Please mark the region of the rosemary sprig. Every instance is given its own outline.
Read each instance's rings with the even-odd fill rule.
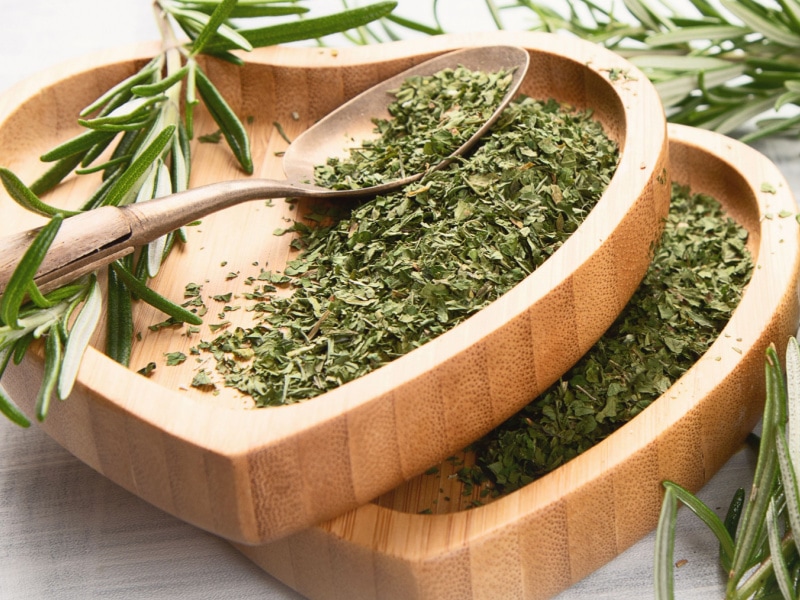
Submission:
[[[621,3],[595,0],[568,0],[558,3],[545,0],[509,0],[501,4],[493,0],[484,0],[492,25],[503,30],[509,24],[529,23],[531,31],[566,32],[606,47],[626,57],[653,81],[668,111],[669,120],[741,137],[746,142],[773,135],[800,132],[800,63],[800,0],[687,0],[678,4],[667,0],[625,0]],[[412,32],[428,34],[446,33],[449,21],[439,14],[439,0],[432,0],[433,25],[391,14],[380,21],[382,31],[366,25],[348,38],[355,43],[382,42],[401,38],[395,25]],[[748,127],[754,119],[756,127]]]
[[[114,86],[81,111],[78,121],[86,131],[43,154],[41,159],[52,166],[29,186],[8,170],[0,167],[0,180],[11,198],[24,208],[50,218],[15,271],[0,301],[0,378],[8,363],[21,361],[33,339],[44,338],[45,372],[36,407],[36,418],[44,420],[53,394],[63,399],[70,394],[81,357],[99,320],[102,291],[94,274],[42,296],[32,279],[63,219],[106,205],[117,206],[146,201],[187,189],[191,167],[189,143],[193,136],[193,111],[202,101],[216,122],[230,150],[245,173],[252,173],[253,167],[247,130],[196,60],[201,53],[242,65],[242,59],[232,51],[247,51],[262,46],[321,37],[359,27],[389,14],[397,3],[382,1],[324,16],[263,25],[263,18],[302,15],[309,10],[296,0],[155,0],[153,4],[164,49],[135,74]],[[186,241],[180,229],[109,266],[106,300],[108,329],[106,353],[124,365],[129,361],[132,339],[132,308],[135,299],[147,302],[178,321],[196,323],[199,317],[149,289],[148,281],[155,276],[176,242]],[[102,172],[101,183],[78,211],[69,211],[46,203],[40,198],[73,173],[79,175]],[[17,424],[27,426],[30,422],[6,395],[0,393],[0,411]],[[247,26],[257,18],[259,27]],[[179,37],[188,38],[188,43],[179,43]]]
[[[800,0],[689,0],[678,5],[666,0],[623,0],[625,11],[594,0],[568,0],[562,4],[567,11],[555,11],[550,3],[527,0],[515,0],[504,5],[500,12],[525,9],[535,22],[533,29],[548,31],[566,31],[609,48],[625,56],[653,81],[666,107],[670,121],[714,130],[726,134],[738,134],[755,118],[757,127],[741,136],[744,142],[781,133],[800,131],[800,119],[790,107],[800,107]]]
[[[782,371],[778,355],[774,347],[767,349],[765,371],[767,390],[757,464],[749,499],[743,505],[744,489],[737,490],[724,523],[694,495],[672,482],[663,482],[666,490],[656,536],[655,569],[656,600],[671,600],[673,596],[673,568],[672,559],[677,503],[682,502],[703,520],[720,542],[720,564],[727,577],[725,600],[742,600],[753,597],[797,598],[800,591],[800,581],[796,576],[800,566],[800,542],[795,532],[800,531],[800,494],[798,490],[797,467],[800,463],[796,428],[800,427],[800,345],[796,338],[791,338],[786,349],[786,377]]]

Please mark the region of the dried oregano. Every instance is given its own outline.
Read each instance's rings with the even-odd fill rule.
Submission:
[[[718,202],[707,196],[690,194],[687,188],[673,185],[672,202],[663,237],[645,278],[624,311],[607,332],[581,360],[554,385],[520,412],[475,444],[476,466],[461,471],[461,478],[469,485],[491,482],[493,493],[508,493],[553,470],[599,442],[634,417],[664,392],[703,355],[720,333],[738,304],[752,271],[752,263],[746,247],[747,231],[724,214]]]
[[[574,111],[553,101],[542,102],[525,97],[509,107],[474,152],[397,193],[378,197],[346,212],[307,215],[314,226],[298,221],[290,229],[298,234],[293,244],[302,251],[299,258],[289,263],[283,273],[266,271],[248,280],[254,287],[248,298],[256,323],[249,328],[226,328],[194,350],[211,352],[225,384],[253,397],[258,406],[286,404],[310,398],[363,375],[416,348],[468,318],[513,287],[557,250],[595,205],[613,175],[618,161],[618,150],[589,112]],[[292,294],[274,294],[280,288],[291,288]]]
[[[434,74],[407,78],[398,89],[391,92],[395,99],[388,107],[389,119],[373,119],[376,139],[361,141],[359,147],[351,148],[346,159],[332,158],[315,169],[315,179],[318,184],[333,189],[352,189],[378,185],[426,171],[454,152],[480,129],[502,101],[512,81],[513,72],[506,70],[490,73],[475,71],[460,66],[452,69],[444,69]]]

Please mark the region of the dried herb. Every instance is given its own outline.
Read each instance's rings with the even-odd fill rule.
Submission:
[[[588,214],[605,189],[617,165],[618,151],[589,112],[576,112],[553,101],[541,102],[525,97],[509,107],[474,152],[397,193],[382,196],[339,214],[321,209],[306,222],[298,222],[288,229],[298,234],[292,244],[302,251],[298,259],[290,262],[283,273],[265,272],[248,280],[255,287],[249,298],[256,325],[227,329],[196,348],[213,354],[225,384],[252,396],[259,406],[284,404],[310,398],[363,375],[416,348],[470,317],[514,286],[556,251]],[[272,293],[279,288],[290,289],[293,293]]]
[[[431,75],[409,77],[392,94],[396,99],[387,108],[391,119],[374,119],[376,139],[362,140],[359,147],[351,148],[345,160],[334,156],[314,170],[317,184],[334,189],[354,189],[378,185],[425,171],[453,153],[483,126],[490,115],[501,102],[512,80],[512,73],[506,70],[490,73],[470,70],[461,66],[453,69],[444,69]]]
[[[690,194],[687,188],[674,185],[670,211],[661,243],[657,249],[651,266],[627,307],[607,332],[575,366],[548,390],[517,414],[474,445],[480,480],[491,479],[495,494],[511,492],[560,466],[605,438],[640,412],[663,393],[700,358],[718,336],[738,303],[752,271],[752,264],[746,248],[746,230],[724,215],[719,204],[708,196]],[[464,473],[463,481],[475,482],[475,474]]]

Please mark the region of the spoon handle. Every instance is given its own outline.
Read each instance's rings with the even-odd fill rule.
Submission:
[[[133,252],[134,248],[154,240],[186,224],[214,212],[249,200],[285,197],[305,197],[325,194],[324,190],[290,182],[259,179],[243,179],[212,184],[156,199],[120,207],[108,206],[95,209],[65,219],[33,280],[44,294]],[[9,279],[38,232],[34,229],[0,239],[0,296],[4,292]]]

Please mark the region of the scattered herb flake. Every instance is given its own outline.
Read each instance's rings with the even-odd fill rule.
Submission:
[[[222,138],[222,131],[220,130],[215,131],[215,132],[203,135],[198,136],[197,140],[201,143],[207,143],[216,144],[220,142]]]
[[[170,352],[165,354],[167,366],[176,366],[183,363],[187,357],[183,352],[178,351],[174,352]]]
[[[149,362],[146,366],[138,370],[137,373],[149,377],[156,370],[157,366],[155,362]]]

